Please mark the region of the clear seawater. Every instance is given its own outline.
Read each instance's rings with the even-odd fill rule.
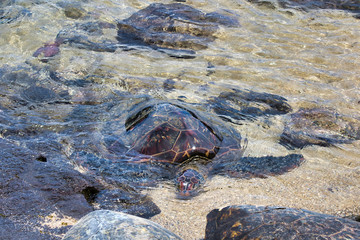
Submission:
[[[238,28],[221,27],[216,34],[217,39],[209,44],[208,48],[197,52],[194,59],[178,59],[149,48],[140,48],[130,51],[96,52],[61,44],[59,55],[45,63],[32,56],[35,51],[46,43],[54,40],[59,31],[70,28],[76,24],[88,21],[102,21],[112,23],[125,18],[156,1],[112,0],[76,1],[76,6],[82,9],[83,16],[76,19],[65,16],[65,7],[73,2],[50,0],[29,1],[3,1],[0,6],[6,11],[12,11],[12,16],[18,16],[14,21],[3,21],[0,25],[0,66],[2,73],[15,72],[28,72],[33,78],[17,80],[0,86],[1,112],[8,115],[7,124],[31,129],[64,133],[71,119],[71,112],[77,103],[90,102],[95,106],[107,100],[107,95],[115,93],[147,94],[160,99],[182,99],[194,103],[205,103],[207,99],[234,88],[276,94],[286,98],[294,111],[306,107],[326,107],[355,118],[360,117],[360,20],[355,18],[349,13],[338,10],[322,10],[306,11],[291,9],[272,8],[252,4],[244,0],[190,1],[185,3],[206,12],[216,11],[234,16],[241,23]],[[313,146],[294,151],[304,155],[306,162],[300,167],[286,174],[265,179],[235,179],[217,176],[209,179],[202,194],[188,201],[175,199],[174,189],[168,183],[161,183],[158,187],[144,191],[151,196],[163,213],[151,218],[185,239],[198,239],[203,238],[207,214],[210,210],[234,204],[272,205],[303,208],[319,212],[343,216],[360,214],[360,141],[349,144],[339,144],[328,148]],[[234,125],[249,141],[245,155],[254,156],[274,155],[278,156],[293,152],[278,144],[286,116],[275,116],[253,122],[246,122],[242,125]],[[47,87],[58,93],[67,92],[72,99],[71,104],[38,106],[32,107],[21,105],[21,91],[34,84]],[[48,77],[47,71],[56,72],[59,78],[74,81],[81,79],[92,81],[84,86],[67,85]],[[107,39],[116,41],[116,29],[108,29],[104,34]],[[170,81],[174,86],[173,91],[167,91],[163,86]],[[21,145],[21,138],[16,138],[17,143]],[[96,119],[97,123],[101,124],[101,119]],[[72,134],[70,128],[68,141]],[[167,4],[172,1],[160,1]],[[14,2],[7,6],[6,2]]]

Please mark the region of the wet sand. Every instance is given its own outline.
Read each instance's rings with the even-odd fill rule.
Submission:
[[[186,240],[201,239],[205,236],[206,216],[213,209],[219,209],[231,205],[248,205],[275,206],[301,208],[322,213],[340,216],[360,215],[360,209],[359,199],[360,193],[360,165],[357,154],[350,151],[351,147],[358,148],[360,143],[346,146],[345,149],[335,148],[310,147],[302,152],[306,159],[305,163],[297,169],[283,175],[270,177],[265,179],[236,179],[219,176],[214,177],[208,181],[203,193],[191,200],[186,201],[174,199],[174,189],[167,185],[147,192],[163,212],[156,216],[151,219],[160,224]],[[347,159],[339,159],[333,152],[341,152],[346,155]],[[320,153],[327,158],[319,157]]]

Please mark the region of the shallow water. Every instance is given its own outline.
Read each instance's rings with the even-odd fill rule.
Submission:
[[[153,1],[77,1],[83,10],[83,18],[73,19],[65,16],[64,11],[67,2],[39,1],[15,1],[18,8],[26,9],[17,19],[9,23],[0,24],[0,67],[3,71],[28,72],[34,76],[0,84],[1,111],[9,119],[7,124],[43,132],[61,132],[61,139],[71,140],[70,114],[78,103],[100,104],[110,100],[106,96],[128,92],[135,94],[149,94],[155,98],[166,99],[180,99],[193,103],[203,103],[220,92],[235,88],[275,94],[285,97],[295,111],[303,107],[330,107],[344,114],[359,118],[360,103],[360,20],[353,18],[351,14],[337,10],[316,10],[307,12],[290,9],[275,9],[254,5],[244,0],[200,1],[186,1],[190,5],[206,12],[219,11],[236,17],[241,26],[237,28],[220,27],[216,41],[210,43],[208,49],[197,51],[195,59],[177,59],[152,49],[141,47],[131,51],[95,52],[66,45],[60,47],[61,53],[45,64],[31,55],[45,43],[53,41],[60,30],[73,26],[78,22],[95,21],[99,20],[114,23],[149,5]],[[283,155],[293,152],[304,154],[306,161],[303,165],[287,174],[265,179],[237,179],[215,176],[207,182],[204,193],[188,201],[178,200],[171,185],[162,182],[158,188],[146,190],[163,212],[152,219],[185,239],[198,239],[203,238],[207,213],[214,208],[220,208],[233,204],[274,205],[303,208],[319,212],[343,216],[360,214],[360,142],[338,145],[329,148],[313,146],[291,152],[277,143],[282,132],[284,121],[288,116],[274,116],[235,126],[249,141],[245,156]],[[32,106],[21,104],[21,92],[34,84],[45,86],[59,94],[66,91],[71,98],[71,104],[38,106],[35,102]],[[96,131],[103,119],[90,119],[89,126],[84,126],[84,131]],[[85,79],[84,86],[65,84],[65,80],[75,82],[79,79]],[[105,32],[106,37],[115,40],[116,30],[111,28]],[[47,71],[55,71],[60,81],[49,79]],[[174,89],[170,91],[163,87],[169,80],[173,80]],[[21,137],[13,139],[21,144]],[[64,132],[69,128],[68,137]],[[61,101],[66,101],[66,97],[61,97]]]

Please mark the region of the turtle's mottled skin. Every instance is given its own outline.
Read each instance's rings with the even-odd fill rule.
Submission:
[[[205,240],[231,239],[235,240],[246,239],[296,239],[300,240],[315,239],[360,239],[360,223],[352,220],[300,209],[277,207],[268,207],[244,205],[245,206],[230,206],[220,210],[216,209],[210,212],[207,216],[207,223]]]

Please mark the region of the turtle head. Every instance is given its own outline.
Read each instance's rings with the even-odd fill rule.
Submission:
[[[187,168],[187,169],[180,171],[175,180],[175,182],[177,190],[177,198],[182,199],[189,199],[197,195],[201,189],[205,181],[205,179],[204,175],[200,173],[197,169],[193,168]]]

